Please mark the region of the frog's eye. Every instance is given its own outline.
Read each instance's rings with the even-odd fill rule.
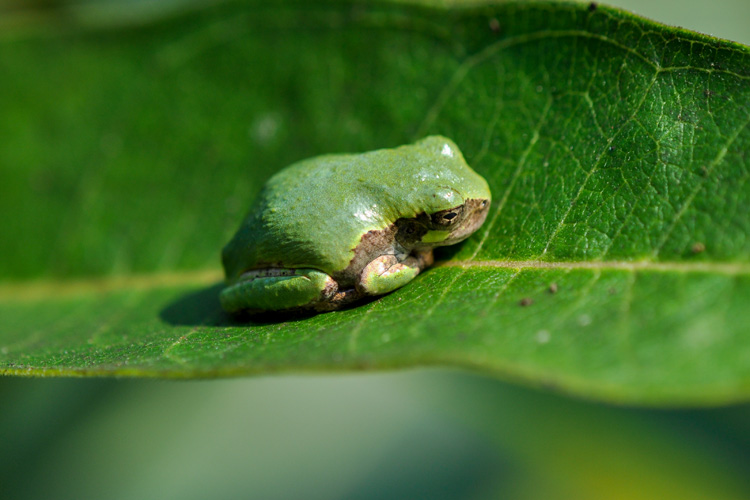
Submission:
[[[463,206],[459,206],[451,209],[438,212],[432,215],[431,217],[433,224],[440,226],[445,227],[449,226],[461,220],[461,215],[463,211]]]

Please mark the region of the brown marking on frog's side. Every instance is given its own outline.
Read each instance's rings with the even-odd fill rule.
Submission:
[[[354,255],[345,269],[341,271],[333,273],[333,277],[339,284],[340,289],[344,289],[353,288],[355,284],[359,279],[361,272],[367,264],[376,258],[391,251],[395,254],[399,250],[404,250],[397,247],[395,236],[398,231],[396,224],[392,224],[380,230],[371,230],[364,234],[354,249]]]

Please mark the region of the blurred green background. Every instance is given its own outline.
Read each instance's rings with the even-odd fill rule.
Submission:
[[[713,499],[750,498],[750,406],[702,410],[650,410],[609,407],[451,371],[417,370],[402,373],[324,376],[287,376],[192,382],[140,380],[0,379],[0,498],[110,499],[289,498],[517,498],[521,499],[654,498]],[[613,3],[655,20],[750,44],[750,2],[743,0],[704,2],[630,0]],[[90,24],[115,23],[150,18],[195,2],[110,1],[87,4],[85,9],[68,2],[37,0],[34,8],[72,9]],[[6,20],[29,7],[29,2],[7,2]]]

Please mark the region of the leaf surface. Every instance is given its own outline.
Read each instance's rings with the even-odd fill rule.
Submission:
[[[744,46],[648,22],[615,9],[567,3],[502,3],[480,7],[429,8],[387,3],[351,6],[342,3],[261,5],[226,3],[145,26],[104,30],[72,29],[51,36],[28,35],[0,40],[0,107],[0,162],[4,170],[0,210],[9,216],[0,231],[2,285],[0,289],[0,373],[196,377],[288,371],[370,369],[431,365],[467,367],[595,398],[653,404],[714,404],[750,397],[750,235],[749,198],[750,51]],[[406,143],[433,132],[448,135],[458,143],[470,164],[490,181],[494,207],[484,227],[464,244],[439,253],[440,263],[406,287],[361,307],[304,318],[237,323],[220,312],[218,255],[265,179],[290,162],[321,153],[363,151]]]

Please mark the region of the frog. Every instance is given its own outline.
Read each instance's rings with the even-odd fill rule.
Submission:
[[[230,314],[303,311],[315,313],[337,310],[367,299],[387,294],[407,284],[434,262],[433,250],[437,247],[456,244],[466,239],[484,223],[490,208],[491,194],[487,181],[469,166],[457,145],[446,136],[432,135],[408,145],[356,154],[329,154],[300,161],[280,170],[268,179],[236,233],[221,252],[227,285],[220,293],[221,306]]]

